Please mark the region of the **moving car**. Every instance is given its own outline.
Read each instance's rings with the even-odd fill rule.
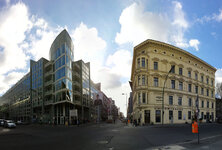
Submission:
[[[4,123],[4,127],[11,128],[15,128],[16,126],[16,124],[11,120],[5,120]]]

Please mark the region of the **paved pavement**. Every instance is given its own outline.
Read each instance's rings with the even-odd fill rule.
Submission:
[[[117,124],[109,124],[105,123],[97,124],[87,124],[78,126],[68,126],[70,127],[62,126],[36,125],[26,125],[18,126],[14,129],[7,129],[0,127],[0,150],[6,150],[10,149],[17,150],[21,149],[24,150],[28,149],[31,150],[42,150],[47,149],[58,150],[56,149],[68,150],[72,149],[77,150],[93,150],[91,149],[100,150],[138,150],[161,149],[221,149],[222,145],[222,124],[202,124],[200,127],[200,144],[197,144],[197,135],[191,133],[191,125],[187,124],[175,125],[168,125],[160,126],[162,125],[144,126],[134,127],[132,124],[126,125],[120,122],[115,123]]]

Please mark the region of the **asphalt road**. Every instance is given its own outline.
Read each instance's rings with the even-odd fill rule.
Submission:
[[[200,128],[200,144],[197,144],[197,134],[191,134],[191,125],[184,124],[180,125],[171,125],[159,126],[155,125],[153,126],[135,127],[118,122],[119,123],[113,124],[108,124],[104,123],[100,124],[83,125],[78,127],[76,126],[68,126],[70,127],[62,126],[34,125],[26,125],[18,126],[14,129],[8,129],[0,127],[0,150],[6,150],[10,149],[15,150],[65,150],[133,150],[160,149],[184,149],[182,148],[191,149],[213,149],[221,149],[222,145],[222,124],[202,124]]]

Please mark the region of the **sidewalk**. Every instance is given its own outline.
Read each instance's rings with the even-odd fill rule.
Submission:
[[[193,140],[188,142],[183,142],[169,145],[156,147],[149,148],[146,150],[191,150],[189,149],[196,150],[201,150],[199,149],[207,150],[205,149],[221,150],[222,148],[222,135],[217,135],[209,137],[201,139],[200,140],[200,141],[199,145],[197,140]]]

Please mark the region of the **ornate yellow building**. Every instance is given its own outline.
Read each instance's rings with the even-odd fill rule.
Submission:
[[[165,123],[163,124],[178,123],[190,123],[195,116],[196,112],[198,111],[197,104],[199,108],[199,119],[203,122],[210,121],[214,121],[215,117],[215,85],[214,87],[216,69],[204,61],[186,51],[171,45],[161,42],[153,40],[146,40],[134,48],[133,60],[131,74],[131,87],[133,95],[133,119],[135,119],[142,124],[158,124]],[[164,93],[164,99],[162,102],[162,99]],[[163,93],[163,87],[165,88]]]

